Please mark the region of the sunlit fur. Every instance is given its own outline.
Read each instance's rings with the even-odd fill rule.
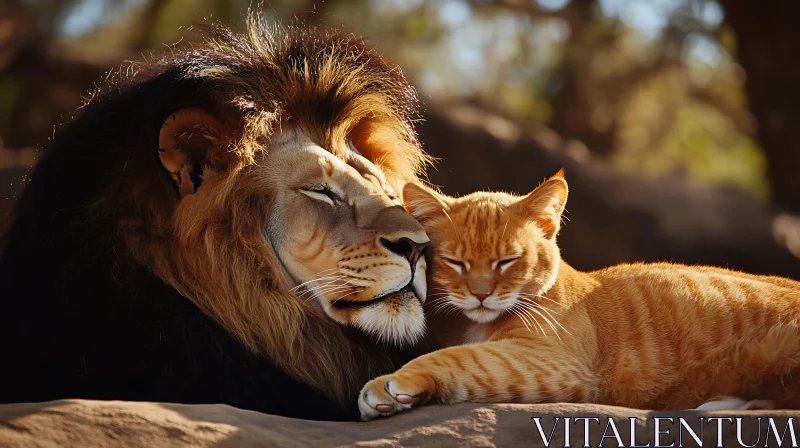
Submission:
[[[387,360],[379,353],[367,362],[357,361],[360,348],[347,339],[340,324],[354,325],[396,344],[413,342],[425,328],[420,300],[399,296],[368,309],[333,311],[329,305],[348,294],[347,301],[367,301],[402,287],[411,278],[408,262],[382,248],[378,238],[404,235],[428,241],[419,225],[401,209],[397,193],[404,183],[415,178],[427,159],[419,148],[411,125],[416,99],[398,69],[351,36],[301,28],[269,28],[252,15],[247,36],[236,35],[223,28],[212,28],[208,40],[164,59],[169,64],[175,56],[191,67],[182,76],[203,83],[212,96],[203,109],[209,114],[179,112],[175,130],[166,116],[161,141],[173,141],[172,147],[196,145],[198,135],[209,140],[199,189],[178,185],[182,197],[173,196],[166,212],[152,209],[145,232],[134,221],[121,229],[134,256],[253,350],[266,355],[286,371],[342,403],[349,399],[363,373],[384,370]],[[314,181],[343,184],[344,202],[337,208],[304,195],[301,190]],[[355,223],[352,199],[362,196],[374,215],[387,208],[398,217],[391,229],[388,222]],[[142,67],[132,66],[126,75],[132,80],[163,68],[153,61]],[[353,275],[361,271],[366,280],[354,286]],[[173,172],[172,160],[162,157],[165,169]],[[362,257],[370,257],[346,264],[345,257]]]
[[[759,402],[794,408],[800,407],[800,387],[796,382],[800,364],[800,283],[784,278],[752,275],[720,268],[663,263],[624,264],[593,272],[579,272],[561,260],[555,241],[567,195],[567,185],[561,172],[524,198],[501,193],[477,193],[453,199],[412,184],[404,189],[405,206],[422,222],[432,241],[429,302],[426,308],[433,337],[441,344],[451,346],[413,360],[396,373],[373,380],[363,388],[359,403],[363,419],[389,415],[429,401],[458,402],[589,402],[661,410],[694,408],[720,396],[735,396],[708,406],[749,406]],[[510,255],[521,257],[504,269],[492,265]],[[475,293],[489,293],[480,308]]]

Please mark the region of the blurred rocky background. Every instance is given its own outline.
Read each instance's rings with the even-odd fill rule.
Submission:
[[[795,26],[800,6],[796,0],[774,0],[765,4],[749,0],[272,0],[264,2],[265,16],[274,21],[298,20],[345,29],[361,36],[399,64],[420,93],[425,112],[418,128],[425,150],[442,159],[429,173],[430,180],[452,195],[486,188],[525,193],[563,166],[571,186],[566,225],[560,240],[565,259],[579,269],[593,269],[624,261],[659,260],[704,263],[800,278],[800,37],[800,28]],[[240,29],[250,0],[0,0],[0,221],[4,224],[29,170],[57,124],[65,121],[106,73],[128,60],[146,58],[149,50],[192,36],[191,24],[217,19]]]

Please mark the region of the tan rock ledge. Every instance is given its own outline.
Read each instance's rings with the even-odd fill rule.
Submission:
[[[597,405],[555,404],[527,405],[496,405],[468,404],[427,406],[387,419],[364,423],[344,423],[308,421],[262,414],[222,405],[184,405],[161,403],[73,400],[65,400],[34,404],[0,405],[0,447],[268,447],[354,446],[377,447],[412,446],[476,447],[547,446],[542,437],[550,438],[550,447],[582,447],[585,443],[585,428],[589,427],[589,446],[645,446],[704,447],[779,446],[775,435],[783,439],[781,447],[798,446],[800,411],[777,411],[655,412]],[[565,443],[565,429],[569,426],[569,443]],[[636,440],[631,445],[631,427]]]

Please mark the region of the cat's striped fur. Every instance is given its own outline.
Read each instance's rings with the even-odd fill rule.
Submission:
[[[501,193],[476,193],[460,198],[450,198],[413,184],[404,188],[405,207],[421,221],[432,242],[429,306],[430,330],[437,342],[448,347],[417,358],[392,375],[377,378],[365,386],[359,400],[363,419],[386,416],[428,401],[455,402],[590,402],[660,410],[694,408],[719,396],[734,396],[749,400],[772,400],[777,406],[800,408],[800,282],[778,277],[758,276],[719,268],[662,263],[620,265],[593,272],[579,272],[561,260],[555,241],[567,195],[567,184],[560,172],[525,198]]]

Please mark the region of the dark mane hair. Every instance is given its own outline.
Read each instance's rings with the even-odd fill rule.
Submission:
[[[267,26],[251,13],[247,34],[238,35],[221,26],[206,27],[206,39],[166,50],[142,63],[130,63],[108,77],[69,123],[59,128],[16,206],[10,227],[3,239],[0,263],[0,325],[4,338],[1,402],[41,401],[64,398],[80,398],[215,403],[302,418],[356,419],[355,392],[370,376],[394,369],[405,356],[378,346],[361,335],[312,315],[292,322],[288,335],[302,334],[310,340],[281,339],[282,328],[267,329],[275,334],[265,342],[252,339],[245,330],[237,335],[175,287],[178,282],[164,277],[172,267],[168,257],[158,258],[170,251],[169,219],[178,199],[175,186],[157,156],[159,128],[167,116],[184,107],[201,107],[243,130],[239,144],[231,148],[231,165],[252,163],[254,147],[263,145],[286,122],[298,123],[331,149],[346,138],[363,139],[367,154],[398,185],[415,178],[427,159],[418,146],[412,124],[416,113],[416,95],[399,70],[351,35],[299,26],[284,28]],[[281,359],[282,353],[297,353],[297,359]]]

